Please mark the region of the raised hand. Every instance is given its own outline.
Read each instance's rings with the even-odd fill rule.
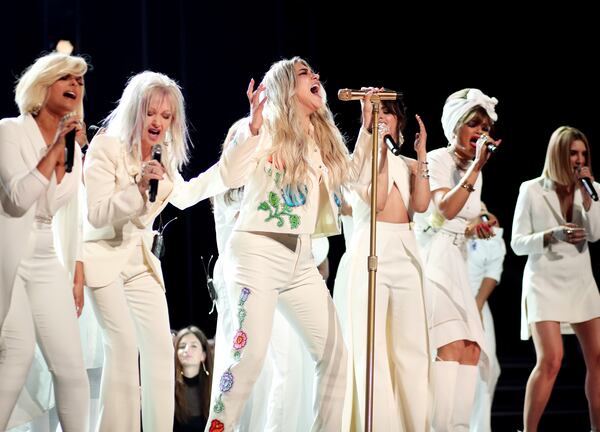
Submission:
[[[254,79],[251,79],[247,90],[247,94],[248,100],[250,104],[250,122],[249,126],[251,131],[254,136],[258,134],[263,122],[263,110],[265,103],[267,99],[265,95],[260,101],[260,95],[265,89],[264,84],[260,83],[256,90],[254,90]]]

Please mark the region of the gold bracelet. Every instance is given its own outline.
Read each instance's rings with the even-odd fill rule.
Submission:
[[[475,189],[472,184],[468,183],[469,182],[465,182],[461,184],[461,188],[467,189],[466,190],[470,193],[471,193],[475,191]]]

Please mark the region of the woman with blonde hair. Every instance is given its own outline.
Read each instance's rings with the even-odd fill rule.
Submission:
[[[238,426],[244,405],[262,366],[270,338],[275,308],[279,309],[300,335],[315,363],[317,376],[312,430],[340,430],[346,371],[346,354],[335,310],[327,288],[317,269],[311,253],[311,236],[327,236],[339,233],[340,187],[359,173],[368,151],[368,141],[359,146],[351,159],[327,105],[319,77],[304,60],[297,57],[274,63],[256,90],[252,79],[247,92],[251,113],[223,154],[219,166],[225,186],[232,188],[245,186],[240,211],[225,252],[224,271],[227,294],[232,305],[231,318],[235,325],[226,339],[234,342],[231,346],[217,346],[216,358],[226,358],[224,363],[215,365],[218,388],[213,391],[208,431],[233,430]],[[222,356],[218,352],[223,351],[229,354]]]
[[[148,432],[172,430],[173,421],[174,357],[163,276],[157,250],[152,251],[153,238],[152,223],[169,202],[181,210],[221,191],[216,167],[185,183],[178,171],[188,160],[189,143],[183,95],[177,83],[163,74],[147,71],[136,75],[130,79],[116,108],[105,120],[106,131],[94,138],[86,157],[84,176],[87,193],[88,223],[84,225],[84,241],[83,252],[87,286],[91,289],[104,339],[105,354],[101,389],[99,431],[134,431],[140,429],[140,390],[139,379],[141,375],[141,405],[143,429]],[[151,180],[158,180],[155,199],[149,194]],[[161,161],[153,159],[153,149],[162,153]],[[138,374],[138,352],[141,370]]]
[[[521,334],[523,340],[533,337],[537,360],[526,387],[524,411],[525,432],[536,432],[562,362],[563,350],[561,330],[570,328],[576,335],[581,346],[587,370],[585,390],[588,399],[591,428],[595,432],[600,426],[600,295],[593,275],[588,243],[600,239],[600,203],[593,201],[580,180],[586,177],[592,181],[590,146],[586,137],[579,129],[563,126],[555,130],[550,139],[542,175],[521,185],[514,216],[511,246],[516,255],[529,255],[523,276]],[[600,185],[592,183],[597,191]]]
[[[88,428],[89,386],[84,365],[77,321],[83,307],[83,268],[79,254],[78,207],[76,199],[81,177],[81,152],[78,145],[74,146],[72,171],[65,168],[65,135],[75,129],[81,142],[83,112],[84,78],[88,65],[81,57],[52,53],[38,58],[21,76],[15,89],[15,99],[21,114],[18,118],[7,118],[0,121],[0,238],[11,248],[4,248],[0,255],[0,429],[4,430],[23,386],[33,357],[36,339],[52,374],[58,417],[64,431],[79,432]],[[59,231],[59,242],[54,241],[53,224]]]

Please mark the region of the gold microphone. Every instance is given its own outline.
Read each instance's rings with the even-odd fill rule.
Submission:
[[[349,89],[345,88],[338,91],[338,97],[341,101],[362,100],[368,91],[369,90],[361,90]],[[375,102],[386,100],[396,100],[402,98],[402,93],[387,89],[374,93],[371,97],[371,100]]]

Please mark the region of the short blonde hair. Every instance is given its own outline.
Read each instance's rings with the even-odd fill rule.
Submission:
[[[66,75],[82,76],[88,71],[88,63],[81,57],[54,52],[40,57],[31,65],[26,69],[19,79],[15,88],[15,101],[21,114],[26,114],[30,113],[36,115],[45,103],[47,98],[48,88],[60,78]],[[83,118],[83,96],[82,101],[77,110],[78,114]]]
[[[567,126],[561,126],[553,132],[549,140],[544,167],[542,175],[556,183],[567,186],[574,182],[573,172],[570,161],[570,148],[573,141],[577,140],[581,140],[585,145],[587,153],[585,165],[591,169],[591,155],[589,143],[585,134],[576,128]]]
[[[189,149],[191,145],[186,118],[184,99],[179,85],[173,80],[164,74],[148,71],[144,71],[130,78],[116,107],[102,123],[107,129],[106,133],[117,137],[126,144],[128,152],[134,157],[141,158],[141,142],[144,120],[153,97],[168,98],[171,105],[173,118],[170,128],[167,132],[165,139],[172,144],[172,153],[178,170],[189,161]]]

